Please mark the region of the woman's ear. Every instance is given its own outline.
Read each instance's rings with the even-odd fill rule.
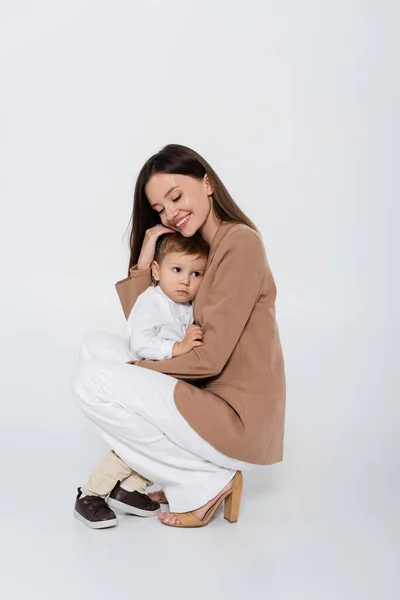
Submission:
[[[204,177],[204,181],[206,188],[207,195],[212,195],[214,190],[209,177],[208,174],[205,174]]]
[[[151,271],[152,277],[155,282],[158,282],[160,278],[159,273],[159,266],[157,262],[155,261],[153,261],[151,265]]]

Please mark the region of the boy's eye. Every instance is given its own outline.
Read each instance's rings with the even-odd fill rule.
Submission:
[[[202,276],[201,275],[201,273],[197,272],[192,273],[197,276],[196,277]]]
[[[178,267],[174,267],[173,270],[177,270],[177,272],[180,272],[181,269]]]

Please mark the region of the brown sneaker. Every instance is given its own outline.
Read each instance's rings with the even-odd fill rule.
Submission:
[[[81,497],[81,488],[78,488],[78,493],[75,504],[74,516],[79,520],[92,529],[99,529],[112,527],[118,525],[118,520],[114,512],[109,507],[103,497],[86,495],[88,496]]]
[[[160,504],[150,499],[148,496],[137,491],[128,491],[123,489],[118,482],[111,492],[107,499],[108,505],[123,512],[143,517],[149,517],[156,516],[160,511]]]

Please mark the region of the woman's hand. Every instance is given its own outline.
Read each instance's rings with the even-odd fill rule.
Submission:
[[[156,243],[161,234],[167,233],[171,233],[176,232],[172,229],[159,224],[147,230],[146,231],[138,261],[138,269],[144,269],[150,267],[154,259]]]

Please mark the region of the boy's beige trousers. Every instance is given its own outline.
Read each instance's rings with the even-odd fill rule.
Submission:
[[[81,488],[83,493],[87,495],[105,496],[109,494],[119,480],[128,486],[128,487],[141,493],[145,493],[147,487],[153,484],[151,481],[141,476],[133,470],[124,462],[120,458],[114,451],[110,451],[101,461],[96,467],[85,484]]]

